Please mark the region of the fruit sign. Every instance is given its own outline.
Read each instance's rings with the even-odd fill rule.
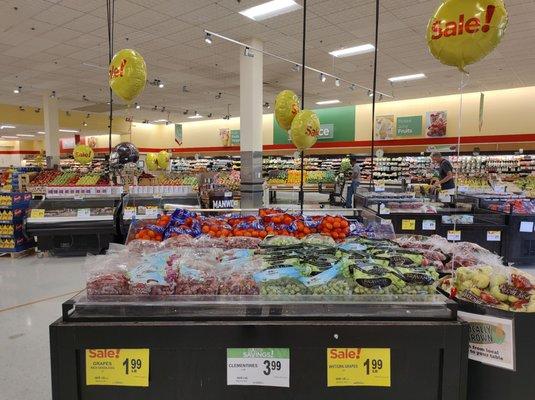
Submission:
[[[493,51],[500,41],[506,28],[508,19],[505,7],[501,0],[446,0],[438,8],[428,24],[426,37],[429,49],[434,56],[444,64],[458,67],[462,71],[467,65],[477,62]]]

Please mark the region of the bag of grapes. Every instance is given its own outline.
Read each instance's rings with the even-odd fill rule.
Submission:
[[[294,267],[280,267],[282,268],[269,269],[253,274],[253,278],[260,288],[260,295],[299,295],[307,293],[307,288],[300,280],[302,276],[298,269]]]
[[[317,295],[350,295],[353,293],[354,283],[351,279],[344,277],[341,271],[341,264],[339,263],[330,268],[314,276],[301,278],[301,282],[307,287],[310,294]]]

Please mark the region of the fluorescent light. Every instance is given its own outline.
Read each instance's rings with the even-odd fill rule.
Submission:
[[[256,21],[260,21],[303,8],[293,0],[274,0],[259,5],[254,7],[249,8],[239,12],[243,15],[247,17]]]
[[[206,32],[205,37],[205,39],[204,39],[207,44],[212,44],[212,40],[211,35],[210,33]]]
[[[36,133],[41,134],[45,134],[47,133],[43,131],[39,131]]]
[[[2,139],[18,139],[18,137],[16,136],[2,136]]]
[[[164,123],[169,121],[166,119],[160,119],[152,121],[152,123]]]
[[[315,103],[318,105],[324,105],[335,104],[340,103],[340,100],[336,99],[334,99],[332,100],[319,101]]]
[[[196,119],[203,118],[203,116],[201,115],[194,115],[187,117],[190,119]]]
[[[408,81],[422,79],[426,78],[426,75],[422,73],[418,73],[416,74],[400,76],[397,76],[388,78],[389,81],[392,82]]]
[[[79,131],[78,130],[66,129],[59,129],[59,132],[70,133],[79,133]]]
[[[159,88],[163,88],[164,87],[164,83],[163,82],[159,82],[158,85]]]
[[[353,46],[355,47],[344,48],[329,52],[332,56],[341,58],[342,57],[347,57],[372,52],[376,49],[375,48],[372,44],[364,44],[366,45]]]
[[[17,134],[17,136],[22,137],[35,137],[35,135],[31,134]]]
[[[15,129],[16,127],[12,125],[0,125],[0,130],[7,129]]]

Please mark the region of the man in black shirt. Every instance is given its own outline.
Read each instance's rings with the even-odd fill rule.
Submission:
[[[443,191],[451,191],[455,188],[455,184],[453,172],[453,168],[451,164],[447,159],[443,158],[440,152],[433,152],[430,157],[433,163],[438,166],[439,180],[435,184],[435,186],[439,186]]]

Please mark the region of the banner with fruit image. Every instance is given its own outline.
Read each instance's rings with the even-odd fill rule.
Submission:
[[[445,0],[438,8],[428,23],[426,38],[429,49],[432,55],[444,64],[454,66],[463,71],[467,65],[477,62],[493,51],[502,39],[508,22],[508,16],[504,4],[501,0]]]
[[[447,128],[447,111],[435,111],[431,112],[426,112],[426,137],[442,137],[446,136]]]

